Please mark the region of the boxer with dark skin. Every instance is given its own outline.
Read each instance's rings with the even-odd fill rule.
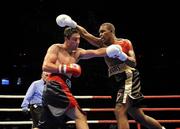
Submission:
[[[139,123],[149,129],[165,129],[158,121],[151,117],[145,114],[140,106],[140,103],[143,98],[143,94],[141,93],[141,89],[140,78],[138,70],[136,68],[136,60],[135,53],[133,47],[133,46],[130,40],[122,38],[117,38],[115,34],[115,28],[113,24],[109,23],[104,23],[100,26],[99,31],[99,37],[96,37],[88,32],[86,29],[79,25],[73,20],[72,20],[70,16],[63,14],[64,15],[59,15],[57,18],[57,24],[62,27],[67,26],[74,27],[72,28],[77,28],[82,38],[86,40],[91,44],[99,48],[106,48],[106,52],[107,56],[104,56],[105,61],[108,67],[108,69],[109,77],[111,81],[110,85],[112,86],[112,96],[114,103],[115,109],[114,113],[117,121],[118,129],[129,129],[128,117],[127,114],[129,114],[133,118]]]

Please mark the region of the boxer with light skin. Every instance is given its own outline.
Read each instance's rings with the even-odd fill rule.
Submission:
[[[64,43],[56,43],[50,46],[47,51],[46,55],[45,55],[42,67],[43,71],[46,72],[50,73],[46,80],[46,84],[43,93],[43,111],[41,120],[39,122],[38,128],[41,129],[56,129],[63,126],[65,121],[64,120],[64,116],[67,116],[72,119],[75,120],[77,129],[89,129],[87,122],[86,114],[82,111],[76,100],[70,91],[71,85],[70,77],[79,77],[81,74],[81,67],[76,63],[81,59],[87,59],[95,57],[102,57],[106,56],[106,48],[101,48],[97,50],[86,50],[78,47],[80,42],[80,35],[76,28],[67,27],[64,31]]]
[[[158,121],[151,117],[145,114],[140,106],[141,104],[140,103],[143,98],[143,94],[141,93],[141,89],[140,78],[138,70],[136,68],[136,60],[135,53],[133,47],[133,46],[130,40],[121,38],[117,38],[115,34],[115,28],[113,24],[109,23],[104,23],[100,26],[99,31],[99,37],[96,37],[88,32],[86,29],[79,25],[73,20],[72,20],[70,16],[63,14],[57,17],[56,21],[57,23],[60,27],[69,26],[73,28],[77,28],[81,36],[91,44],[97,47],[102,48],[106,48],[105,53],[106,51],[106,56],[104,56],[105,61],[108,67],[108,69],[109,77],[111,81],[110,85],[112,86],[112,98],[114,102],[115,108],[115,109],[114,113],[117,121],[118,129],[130,129],[128,121],[128,118],[127,113],[139,123],[149,129],[165,129]]]

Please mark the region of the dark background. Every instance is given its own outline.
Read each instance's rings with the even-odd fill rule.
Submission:
[[[55,21],[56,17],[60,14],[68,14],[79,24],[86,28],[88,31],[97,36],[99,27],[104,22],[110,22],[114,24],[116,28],[116,33],[117,37],[126,38],[132,41],[136,53],[138,66],[137,67],[141,73],[142,83],[142,90],[145,95],[172,94],[179,94],[179,68],[180,64],[179,53],[179,33],[180,25],[178,4],[172,2],[144,2],[106,1],[85,1],[77,3],[77,1],[64,1],[64,3],[59,0],[44,0],[34,1],[29,0],[25,1],[17,1],[7,2],[3,4],[4,8],[1,12],[1,52],[0,77],[10,79],[10,86],[0,86],[2,94],[24,94],[31,83],[31,82],[40,78],[41,68],[42,62],[47,49],[50,45],[57,42],[62,43],[63,41],[63,29],[58,26]],[[74,86],[72,90],[74,94],[90,94],[105,95],[109,93],[108,85],[107,68],[102,57],[88,60],[81,60],[79,63],[82,67],[83,72],[81,77],[73,80]],[[85,40],[81,39],[80,47],[87,49],[96,49],[92,45],[88,44]],[[18,78],[20,78],[20,85],[17,86]]]
[[[10,80],[10,85],[6,86],[0,85],[0,94],[7,94],[24,95],[31,82],[40,78],[42,62],[47,49],[53,43],[63,43],[63,29],[58,26],[55,21],[56,17],[60,14],[67,14],[79,24],[86,28],[88,31],[97,36],[99,27],[104,22],[110,22],[114,24],[116,28],[116,33],[117,37],[126,38],[132,41],[136,54],[138,66],[137,67],[140,71],[142,87],[142,91],[144,95],[167,95],[180,94],[179,81],[180,72],[179,68],[180,64],[179,52],[180,22],[179,18],[180,14],[179,4],[172,1],[132,1],[115,0],[93,1],[73,1],[51,0],[22,0],[17,1],[2,1],[0,5],[1,6],[0,13],[1,18],[0,21],[1,42],[0,53],[1,58],[0,65],[0,79],[4,78]],[[82,60],[78,63],[81,65],[83,71],[81,77],[72,79],[73,83],[72,91],[74,95],[110,95],[109,85],[108,87],[107,67],[104,62],[103,58],[96,58],[88,60]],[[172,100],[170,99],[159,99],[155,100],[154,99],[143,102],[149,107],[180,107],[177,99]],[[110,107],[111,102],[106,99],[104,100],[78,100],[82,108],[92,107]],[[147,114],[157,119],[179,119],[179,113],[175,112],[147,112]],[[32,117],[15,112],[6,112],[0,115],[1,120],[28,120]],[[20,99],[0,99],[1,107],[7,108],[8,107],[20,107],[22,100]],[[93,113],[88,113],[88,119],[106,119],[110,118],[114,119],[113,113],[102,112],[101,114],[95,112]],[[85,40],[81,39],[80,47],[87,49],[96,49],[92,45],[88,44]],[[7,129],[21,129],[17,126],[0,126],[0,128]],[[166,125],[166,128],[173,129],[180,126],[170,123]],[[100,128],[105,128],[112,129],[109,124],[102,125],[94,124]],[[23,129],[30,128],[30,125],[21,125]]]

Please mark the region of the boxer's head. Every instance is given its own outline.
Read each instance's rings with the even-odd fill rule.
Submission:
[[[115,35],[115,28],[113,24],[109,23],[104,23],[100,26],[99,31],[99,35],[103,43],[107,45],[111,45],[112,43],[112,39],[114,39]]]
[[[73,34],[78,33],[79,34],[78,30],[75,28],[74,28],[69,27],[65,28],[64,32],[64,36],[65,38],[70,39],[70,38]]]
[[[108,23],[104,23],[100,26],[103,27],[103,26],[107,28],[107,30],[108,30],[114,34],[115,34],[115,28],[113,24],[111,23],[110,23],[106,22]]]
[[[67,27],[66,29],[65,27],[64,34],[65,40],[68,47],[70,47],[70,49],[74,49],[73,50],[77,48],[78,48],[80,41],[80,35],[77,29],[75,28]]]

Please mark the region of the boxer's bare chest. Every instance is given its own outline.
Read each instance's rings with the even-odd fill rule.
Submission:
[[[68,64],[75,63],[77,62],[78,58],[78,53],[75,51],[70,52],[63,50],[61,50],[58,55],[58,59],[60,63]]]

